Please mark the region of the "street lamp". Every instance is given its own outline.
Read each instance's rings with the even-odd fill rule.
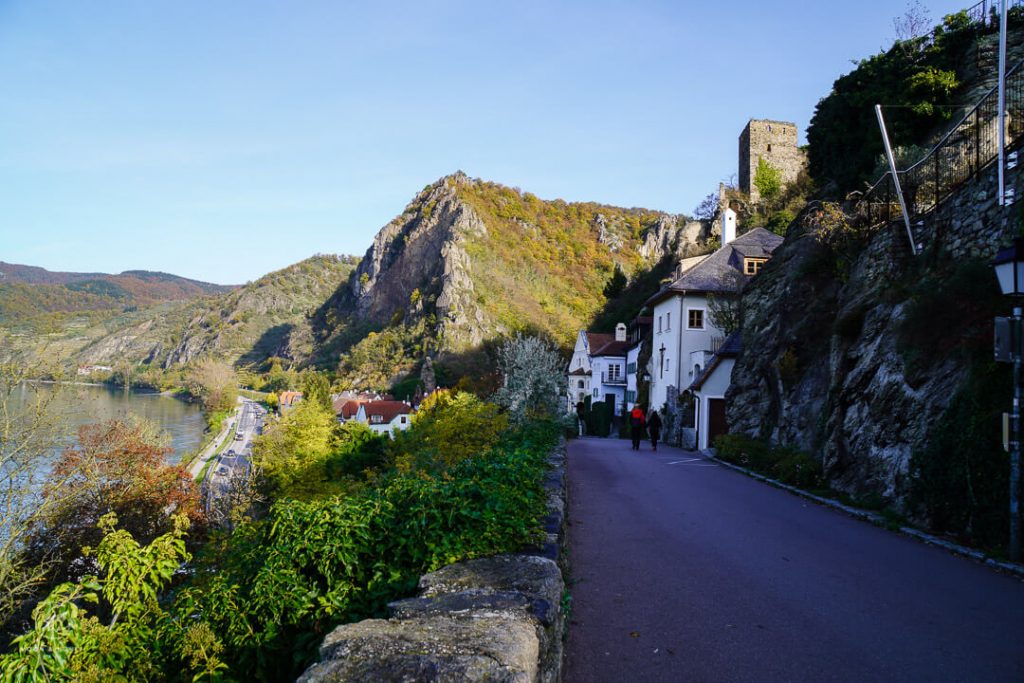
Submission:
[[[1014,393],[1011,417],[1012,438],[1010,442],[1010,526],[1009,557],[1011,561],[1020,561],[1020,537],[1019,491],[1020,473],[1020,421],[1022,348],[1021,343],[1021,326],[1022,310],[1019,297],[1024,296],[1024,239],[1016,238],[1012,246],[997,253],[992,263],[1003,294],[1016,297],[1010,324],[1010,356],[1013,362],[1013,389]]]

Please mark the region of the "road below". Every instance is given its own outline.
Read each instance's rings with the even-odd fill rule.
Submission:
[[[586,438],[569,442],[568,466],[572,609],[565,678],[568,682],[618,681],[1024,681],[1024,582],[756,481],[689,452],[673,449],[631,451],[627,441]]]

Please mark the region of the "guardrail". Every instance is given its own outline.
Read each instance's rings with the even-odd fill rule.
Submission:
[[[910,218],[928,212],[960,186],[997,158],[998,150],[998,88],[992,88],[932,149],[926,156],[904,171],[897,171]],[[887,171],[860,199],[856,206],[857,212],[866,217],[869,226],[884,224],[902,217],[891,173]],[[1017,148],[1024,138],[1024,62],[1020,62],[1006,73],[1006,107],[1005,142],[1007,151]]]

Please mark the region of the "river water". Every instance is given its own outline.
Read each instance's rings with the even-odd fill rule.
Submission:
[[[26,401],[34,401],[35,392],[57,392],[51,407],[59,412],[68,425],[69,442],[73,440],[79,426],[115,419],[124,419],[133,415],[153,422],[166,432],[169,438],[169,445],[174,451],[167,456],[170,463],[175,464],[183,457],[195,451],[201,443],[205,425],[205,421],[198,405],[186,403],[178,399],[158,394],[110,388],[105,386],[72,385],[24,384],[16,390],[13,397],[15,406]]]

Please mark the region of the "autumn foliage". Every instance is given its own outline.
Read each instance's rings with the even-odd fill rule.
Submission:
[[[111,512],[116,513],[122,527],[143,544],[174,530],[173,515],[185,514],[192,523],[191,540],[196,539],[204,526],[204,517],[198,488],[182,465],[168,465],[166,457],[172,450],[159,444],[156,433],[146,425],[110,421],[79,428],[77,445],[66,448],[54,465],[53,473],[41,493],[42,497],[57,500],[52,510],[37,526],[32,536],[31,551],[39,561],[53,561],[55,578],[67,578],[75,574],[73,563],[80,556],[82,547],[97,545],[103,536],[97,524],[102,517]]]

